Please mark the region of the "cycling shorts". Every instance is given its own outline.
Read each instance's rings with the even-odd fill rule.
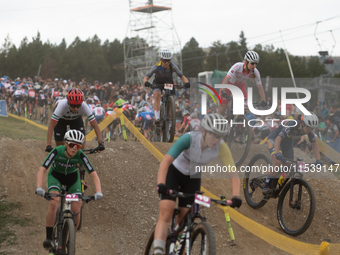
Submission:
[[[18,101],[22,101],[23,97],[20,95],[15,95],[13,98],[14,102]]]
[[[38,105],[39,107],[43,107],[44,104],[47,105],[47,100],[45,99],[43,100],[38,100]]]
[[[201,184],[201,178],[195,178],[195,176],[185,175],[178,170],[172,163],[169,167],[168,172],[166,178],[166,185],[169,189],[174,190],[185,193],[192,194],[200,190]],[[190,208],[193,203],[195,198],[194,197],[191,197],[187,198],[179,198],[179,201],[178,206],[181,207],[186,207]],[[160,196],[160,200],[170,200],[174,201],[177,199],[166,195],[161,194]]]
[[[28,103],[32,104],[30,103],[35,103],[36,102],[36,98],[27,97],[29,98],[27,99]]]
[[[231,91],[230,90],[225,88],[226,89],[221,88],[219,92],[219,96],[221,99],[223,105],[227,105],[229,101],[225,98],[222,95],[222,91],[224,90],[229,96],[231,95]],[[237,87],[241,90],[243,94],[245,99],[247,99],[247,93],[246,88],[244,83]]]
[[[61,191],[62,185],[66,185],[67,190],[69,193],[76,194],[81,194],[82,192],[79,171],[69,174],[66,175],[53,170],[54,169],[50,168],[47,179],[48,185],[48,192],[53,191]]]
[[[104,119],[104,115],[96,115],[95,118],[98,124]]]
[[[64,140],[64,136],[67,131],[67,127],[69,124],[70,128],[71,129],[75,129],[80,131],[85,135],[83,136],[87,135],[85,133],[84,124],[83,120],[81,116],[78,117],[78,118],[74,120],[70,120],[60,119],[54,129],[54,135],[55,141],[62,141]]]
[[[147,130],[148,128],[153,126],[153,120],[144,120],[143,123],[143,130]]]

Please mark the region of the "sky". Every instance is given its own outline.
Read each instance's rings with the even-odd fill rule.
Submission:
[[[307,0],[298,0],[274,1],[264,0],[250,1],[246,0],[240,1],[214,0],[210,1],[196,0],[154,0],[154,4],[158,5],[172,3],[172,16],[167,14],[163,20],[156,25],[163,26],[162,22],[169,24],[173,23],[182,48],[193,36],[203,49],[219,40],[223,43],[238,41],[241,30],[247,39],[247,45],[250,49],[257,44],[266,45],[272,45],[276,48],[286,48],[290,54],[302,56],[316,56],[320,50],[327,51],[333,56],[340,56],[340,0],[311,1]],[[65,38],[67,45],[71,44],[77,36],[83,41],[96,35],[104,42],[107,38],[110,42],[116,39],[121,41],[130,34],[129,24],[130,16],[130,3],[143,5],[148,1],[136,0],[80,0],[47,0],[0,0],[2,11],[0,23],[0,42],[1,48],[8,34],[12,42],[18,47],[26,35],[29,41],[40,32],[42,41],[58,44]]]

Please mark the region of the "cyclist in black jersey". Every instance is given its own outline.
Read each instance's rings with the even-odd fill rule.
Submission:
[[[315,136],[313,130],[318,127],[318,117],[313,113],[310,115],[305,115],[299,116],[298,120],[291,120],[281,125],[269,133],[267,142],[270,154],[272,158],[273,164],[273,168],[278,167],[284,162],[284,158],[294,159],[293,139],[300,139],[302,135],[307,134],[313,150],[316,160],[316,165],[324,165],[320,159],[320,155],[318,146],[316,142]],[[265,186],[262,192],[265,195],[272,194],[273,190],[276,185],[276,175],[279,174],[273,171],[268,173],[266,180]]]
[[[160,62],[159,62],[152,67],[146,75],[143,80],[145,87],[149,87],[152,85],[148,81],[154,73],[155,77],[153,83],[154,84],[164,84],[168,83],[170,84],[174,84],[172,75],[175,71],[177,74],[185,84],[186,89],[187,88],[191,87],[188,80],[179,69],[171,60],[172,56],[172,52],[167,49],[163,49],[159,54],[160,58]],[[158,88],[153,90],[154,100],[154,109],[156,121],[155,120],[155,125],[158,126],[160,125],[160,107],[161,93],[161,89]],[[173,90],[172,93],[175,94],[175,90]]]
[[[87,157],[80,149],[85,139],[85,137],[81,131],[77,130],[70,130],[66,132],[64,139],[65,141],[65,145],[61,145],[53,149],[46,158],[43,164],[41,165],[37,174],[37,185],[36,194],[45,197],[45,191],[42,187],[44,175],[49,167],[52,165],[48,173],[47,182],[48,188],[48,192],[56,194],[59,194],[62,186],[66,184],[68,193],[73,194],[81,194],[81,183],[79,173],[77,166],[78,163],[82,164],[85,168],[87,172],[92,178],[96,189],[95,200],[99,200],[102,199],[103,195],[101,191],[101,187],[100,180],[92,165]],[[59,197],[55,197],[50,201],[46,217],[46,239],[43,243],[44,248],[49,249],[52,244],[52,234],[57,210],[59,203]],[[76,230],[79,224],[80,218],[81,201],[73,202],[70,209],[77,214],[76,219]]]

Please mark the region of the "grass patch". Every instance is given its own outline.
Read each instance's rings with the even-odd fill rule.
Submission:
[[[21,204],[19,203],[10,203],[5,201],[3,197],[0,197],[0,247],[12,245],[16,245],[17,238],[13,230],[11,230],[11,227],[16,225],[19,226],[24,227],[22,226],[27,226],[30,221],[30,219],[26,218],[20,218],[12,214],[13,211],[21,208]],[[9,253],[0,251],[0,255],[10,254]]]
[[[0,134],[0,138],[5,137],[15,139],[29,139],[42,140],[46,140],[47,136],[47,131],[39,128],[27,122],[13,118],[9,117],[0,117],[0,127],[1,125]]]

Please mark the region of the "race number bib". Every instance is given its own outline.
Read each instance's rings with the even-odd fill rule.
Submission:
[[[164,89],[171,90],[173,90],[173,84],[169,84],[165,83],[164,85]]]

